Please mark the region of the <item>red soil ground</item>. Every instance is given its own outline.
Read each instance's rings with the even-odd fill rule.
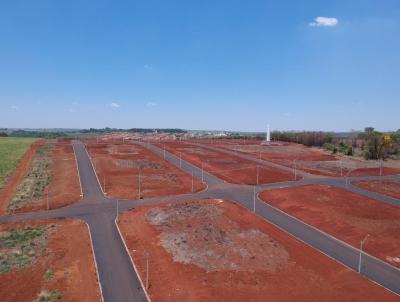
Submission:
[[[62,301],[84,301],[88,302],[101,301],[100,293],[91,245],[87,227],[83,222],[76,220],[48,220],[41,221],[0,225],[0,231],[23,228],[30,226],[48,225],[52,224],[55,225],[48,238],[48,244],[43,255],[37,257],[30,266],[0,274],[0,301],[5,302],[12,301],[14,302],[37,301],[39,294],[42,290],[57,290],[63,297]],[[55,274],[51,280],[46,279],[45,274],[49,269]]]
[[[356,186],[364,189],[382,194],[387,195],[394,198],[400,199],[400,181],[398,180],[375,180],[371,181],[367,181],[353,182],[351,183]]]
[[[400,208],[381,202],[341,189],[328,186],[312,185],[305,186],[271,190],[260,193],[260,198],[272,205],[329,234],[350,244],[355,247],[359,248],[360,242],[369,233],[369,237],[364,246],[364,250],[368,253],[385,261],[395,266],[400,267]]]
[[[183,159],[195,165],[200,168],[203,165],[204,170],[221,178],[228,182],[238,184],[257,184],[257,168],[259,171],[259,184],[263,184],[293,180],[294,175],[267,166],[259,165],[249,160],[246,160],[239,157],[197,146],[181,142],[167,142],[158,144],[159,147],[164,148],[177,156],[181,155]]]
[[[59,141],[54,144],[54,150],[51,156],[52,163],[49,169],[52,175],[51,181],[48,187],[49,195],[49,209],[59,208],[77,202],[81,199],[81,192],[78,172],[76,164],[76,161],[72,145],[69,141]],[[47,190],[46,188],[41,198],[37,201],[32,202],[21,208],[15,211],[16,213],[43,210],[47,210]]]
[[[320,149],[307,147],[300,144],[281,142],[277,145],[260,145],[261,141],[253,140],[223,140],[220,142],[215,142],[208,140],[198,140],[202,143],[214,144],[220,147],[239,152],[261,159],[289,167],[294,167],[294,160],[296,160],[296,165],[297,169],[316,175],[329,176],[344,176],[348,174],[350,176],[366,176],[379,175],[381,170],[377,167],[379,163],[374,166],[374,163],[359,159],[345,158],[340,162],[341,156],[336,156]],[[388,166],[383,168],[382,175],[389,175],[400,174],[400,169]],[[391,163],[385,163],[387,166]]]
[[[115,198],[129,199],[138,198],[139,189],[139,171],[141,176],[141,198],[149,198],[153,197],[179,194],[190,193],[192,189],[192,176],[187,174],[166,161],[157,155],[141,146],[129,144],[122,144],[121,142],[103,143],[98,144],[94,141],[87,141],[87,147],[88,151],[95,164],[97,175],[104,189],[104,178],[106,183],[106,194]],[[194,192],[204,189],[205,185],[194,179]]]
[[[146,258],[149,259],[149,295],[153,301],[246,301],[398,301],[398,297],[393,294],[302,243],[243,208],[228,201],[212,200],[202,200],[180,204],[173,204],[139,208],[126,212],[120,216],[119,226],[127,243],[130,254],[136,264],[142,280],[146,280]]]
[[[4,215],[6,212],[8,202],[13,195],[17,188],[27,172],[38,147],[44,144],[44,141],[40,140],[32,144],[30,148],[21,159],[18,167],[14,173],[9,177],[5,185],[0,191],[0,215]]]

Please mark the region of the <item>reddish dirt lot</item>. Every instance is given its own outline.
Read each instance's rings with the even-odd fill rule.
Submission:
[[[161,148],[166,148],[166,150],[178,156],[181,154],[182,158],[183,159],[199,167],[203,166],[204,170],[221,178],[230,183],[243,184],[257,184],[257,168],[259,172],[259,184],[263,184],[284,181],[293,180],[294,175],[267,166],[259,165],[251,161],[243,159],[239,157],[189,144],[180,142],[164,142],[157,145]]]
[[[261,193],[260,198],[266,201],[270,204],[296,217],[303,221],[320,229],[358,248],[362,239],[368,234],[370,234],[364,246],[364,250],[368,253],[385,261],[395,266],[400,267],[400,208],[359,195],[345,190],[328,186],[310,185],[305,186],[271,190]]]
[[[141,146],[129,144],[123,144],[119,142],[109,143],[105,143],[87,142],[87,148],[93,160],[99,180],[104,188],[104,178],[106,185],[106,191],[107,195],[117,198],[128,199],[139,198],[139,171],[141,178],[141,198],[190,193],[192,189],[192,176],[187,174],[166,161],[157,155]],[[201,191],[206,186],[194,178],[194,191]]]
[[[261,141],[253,140],[222,140],[218,141],[206,140],[199,140],[200,143],[214,144],[219,147],[239,152],[268,161],[293,168],[295,159],[297,169],[316,175],[329,176],[344,176],[348,174],[350,176],[371,176],[380,174],[379,163],[372,161],[365,161],[365,160],[334,155],[321,149],[307,147],[300,144],[281,142],[270,145],[261,145]],[[387,175],[400,174],[400,168],[391,167],[389,163],[385,163],[386,167],[383,167],[382,174]]]
[[[208,301],[211,297],[216,301],[397,301],[398,297],[381,287],[364,278],[290,236],[239,206],[227,201],[215,200],[203,200],[191,202],[139,208],[126,212],[121,216],[119,224],[142,280],[146,280],[146,258],[149,259],[149,293],[152,301]]]
[[[40,140],[32,144],[30,148],[25,154],[20,161],[19,165],[15,172],[9,177],[5,185],[0,191],[0,215],[4,215],[6,213],[7,205],[8,201],[13,195],[15,191],[27,172],[38,147],[44,144],[44,141]]]
[[[49,209],[53,209],[58,208],[77,202],[81,199],[80,193],[81,194],[78,171],[77,169],[75,157],[72,145],[69,141],[59,141],[54,144],[54,149],[52,153],[51,160],[52,162],[49,168],[50,172],[52,175],[51,181],[48,187],[49,195]],[[27,205],[15,211],[16,213],[43,210],[47,210],[47,188],[40,199],[27,204]]]
[[[101,301],[100,292],[94,262],[88,230],[85,224],[77,220],[48,220],[46,221],[0,225],[0,232],[8,231],[14,228],[19,229],[48,225],[49,227],[47,242],[47,246],[40,256],[39,254],[31,264],[24,268],[14,269],[4,273],[0,273],[0,301],[5,302],[10,301],[37,301],[39,294],[43,291],[49,291],[57,290],[63,297],[62,301],[85,301],[90,302],[97,301]],[[50,270],[53,274],[52,278],[46,278],[46,272]]]
[[[374,180],[372,181],[368,181],[352,182],[352,184],[358,187],[371,191],[379,193],[390,196],[394,198],[400,199],[400,180]]]

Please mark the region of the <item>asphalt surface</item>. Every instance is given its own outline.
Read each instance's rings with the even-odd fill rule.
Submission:
[[[79,218],[88,223],[90,230],[104,301],[147,301],[147,298],[117,229],[115,222],[117,211],[116,200],[105,197],[99,184],[90,159],[83,144],[75,141],[74,146],[82,188],[83,196],[81,201],[63,208],[47,211],[26,213],[0,217],[0,223],[28,220],[54,218]],[[357,271],[360,251],[353,247],[277,209],[258,199],[258,192],[279,187],[286,187],[310,184],[325,184],[343,188],[374,199],[399,206],[400,200],[351,186],[351,181],[379,178],[377,177],[349,177],[347,183],[344,178],[318,177],[298,170],[298,174],[304,178],[298,181],[292,181],[258,186],[238,185],[229,184],[213,175],[203,171],[203,179],[207,185],[207,189],[197,193],[138,200],[119,201],[119,212],[145,205],[157,204],[165,202],[177,202],[187,200],[203,198],[218,198],[231,200],[253,211],[259,216],[291,235],[335,260],[352,269]],[[370,255],[363,253],[361,272],[364,276],[394,292],[400,295],[400,270]],[[195,166],[162,149],[148,143],[138,143],[200,180],[202,176],[201,168]],[[268,162],[250,157],[246,155],[212,146],[202,145],[202,146],[238,156],[285,171],[292,171],[292,169]],[[400,179],[400,176],[385,176],[380,179]]]

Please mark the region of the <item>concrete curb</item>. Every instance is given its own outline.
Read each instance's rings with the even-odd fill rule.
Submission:
[[[146,297],[149,302],[151,302],[151,299],[147,292],[147,291],[144,284],[142,280],[135,264],[130,254],[125,240],[118,226],[117,219],[117,217],[114,221],[116,227],[121,238],[127,253],[129,257],[133,267],[139,280]]]
[[[92,237],[91,234],[90,227],[88,223],[84,221],[88,229],[89,236],[90,238],[92,253],[95,266],[97,277],[97,279],[99,287],[101,299],[102,302],[104,302],[104,298],[101,284],[100,277],[98,270],[97,262],[96,257],[94,250]]]

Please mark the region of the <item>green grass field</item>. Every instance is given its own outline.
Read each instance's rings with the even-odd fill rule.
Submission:
[[[29,148],[32,143],[38,139],[34,138],[17,138],[1,137],[0,140],[0,189],[2,188],[8,175],[15,171],[18,165],[18,162]]]

